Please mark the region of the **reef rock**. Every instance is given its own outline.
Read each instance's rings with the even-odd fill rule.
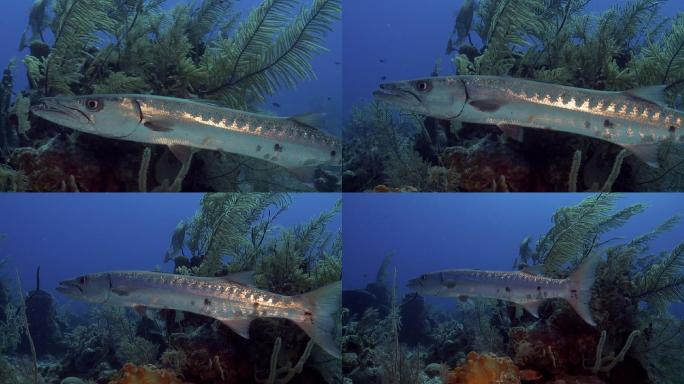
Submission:
[[[467,356],[465,363],[456,368],[448,375],[447,384],[490,384],[494,383],[501,384],[520,384],[520,379],[519,370],[510,358],[506,357],[498,357],[492,354],[486,353],[481,355],[475,352],[470,352]]]

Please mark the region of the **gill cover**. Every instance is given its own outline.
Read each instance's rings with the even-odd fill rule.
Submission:
[[[134,98],[124,96],[106,95],[87,95],[83,96],[67,97],[62,96],[41,99],[40,104],[32,107],[31,112],[39,117],[60,125],[79,131],[110,138],[126,138],[134,132],[142,120],[142,112],[138,101]]]
[[[468,92],[465,83],[456,76],[434,77],[405,81],[381,84],[378,90],[374,92],[375,98],[391,105],[423,115],[440,119],[449,120],[458,118],[462,113],[468,97]]]

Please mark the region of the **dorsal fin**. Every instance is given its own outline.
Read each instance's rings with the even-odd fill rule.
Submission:
[[[648,86],[637,88],[632,89],[624,92],[633,97],[634,97],[665,107],[667,106],[667,99],[665,91],[667,86],[663,85],[656,85],[654,86]]]
[[[531,266],[527,266],[522,269],[521,272],[532,275],[539,275],[539,276],[543,275],[543,265],[533,265]]]
[[[326,113],[311,113],[309,114],[305,114],[292,116],[287,119],[309,127],[319,130],[325,125],[325,119]]]
[[[237,283],[248,286],[255,286],[254,271],[245,271],[236,273],[220,277],[220,279],[226,280],[232,282]]]

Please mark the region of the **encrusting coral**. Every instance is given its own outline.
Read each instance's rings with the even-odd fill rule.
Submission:
[[[185,382],[178,378],[174,372],[164,369],[159,369],[149,365],[138,366],[131,364],[125,364],[117,376],[113,380],[109,381],[109,384],[191,384]]]
[[[509,384],[520,384],[520,374],[519,370],[509,357],[498,357],[492,354],[479,354],[475,352],[470,352],[467,356],[466,361],[461,365],[448,374],[446,384],[490,384],[494,383]]]

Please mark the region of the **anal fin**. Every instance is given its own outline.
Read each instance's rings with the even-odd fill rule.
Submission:
[[[536,318],[540,317],[539,316],[538,312],[539,306],[541,302],[539,301],[530,301],[532,302],[527,302],[523,304],[521,304],[522,307],[533,316]]]
[[[645,143],[641,144],[627,144],[622,146],[642,161],[654,168],[659,168],[658,153],[658,143]]]
[[[180,162],[184,164],[188,162],[191,158],[194,150],[190,147],[181,145],[172,144],[169,145],[169,149]]]
[[[222,323],[229,327],[232,330],[244,338],[249,339],[250,337],[249,332],[250,324],[252,320],[250,317],[246,319],[221,319]]]
[[[504,123],[498,125],[502,132],[508,137],[514,140],[519,142],[523,142],[524,136],[524,127],[516,125],[508,124],[502,124]]]

